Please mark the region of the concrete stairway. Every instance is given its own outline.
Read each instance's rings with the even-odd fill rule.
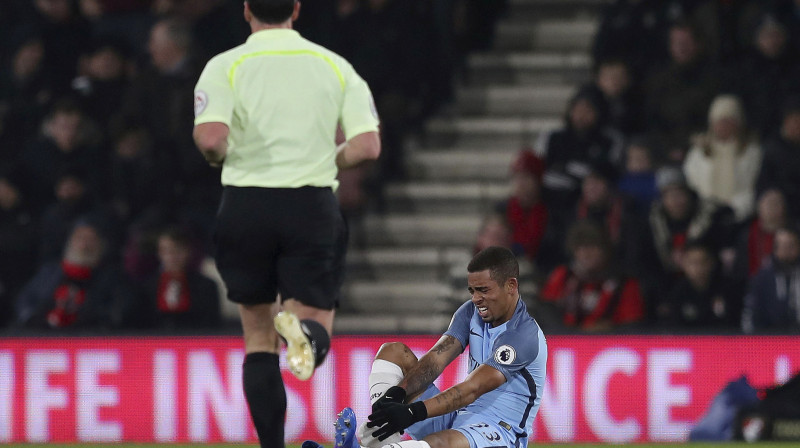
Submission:
[[[498,25],[495,47],[491,52],[472,55],[468,62],[468,79],[459,89],[452,114],[431,119],[426,128],[425,145],[408,149],[409,181],[387,186],[387,214],[367,216],[364,222],[366,247],[350,249],[348,260],[348,279],[344,289],[345,299],[336,321],[336,332],[342,333],[440,333],[445,329],[454,310],[469,297],[465,289],[466,265],[471,257],[471,248],[484,215],[508,193],[508,168],[519,147],[532,144],[540,133],[561,125],[566,102],[580,83],[588,79],[590,70],[589,47],[595,31],[601,0],[510,0],[509,11]]]

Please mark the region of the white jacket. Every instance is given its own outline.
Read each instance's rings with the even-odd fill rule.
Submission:
[[[705,145],[701,144],[694,144],[684,160],[683,169],[688,184],[693,189],[703,198],[710,199],[729,206],[733,209],[737,220],[744,220],[753,212],[755,200],[755,185],[760,168],[762,157],[761,147],[754,141],[748,143],[743,150],[739,150],[736,144],[728,144],[711,141]]]

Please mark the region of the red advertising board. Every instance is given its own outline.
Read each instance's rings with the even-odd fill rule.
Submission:
[[[0,442],[239,442],[256,440],[241,390],[241,368],[243,354],[239,337],[154,338],[0,339]],[[531,440],[570,442],[682,441],[724,384],[745,374],[755,386],[770,386],[784,381],[800,368],[800,352],[796,337],[713,337],[631,336],[619,337],[553,336],[548,338],[549,354],[546,390]],[[328,359],[308,383],[285,374],[288,403],[286,430],[287,441],[332,440],[332,419],[343,406],[352,406],[361,419],[369,413],[367,379],[373,354],[388,337],[335,337]],[[462,355],[436,382],[443,389],[456,383],[466,373],[467,361]],[[437,340],[435,336],[398,338],[421,355]]]

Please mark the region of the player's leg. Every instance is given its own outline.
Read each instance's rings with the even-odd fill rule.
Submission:
[[[286,395],[280,369],[279,359],[280,339],[274,327],[273,318],[280,307],[277,303],[277,277],[274,259],[274,236],[270,231],[272,220],[271,206],[253,207],[252,204],[270,204],[269,193],[260,189],[244,189],[226,186],[217,220],[215,235],[215,258],[218,269],[228,291],[228,299],[238,304],[244,337],[245,357],[243,368],[243,389],[262,448],[284,447],[284,423],[286,411]]]
[[[308,187],[284,191],[286,199],[281,215],[281,251],[278,263],[279,290],[283,298],[283,311],[276,319],[277,330],[287,342],[288,358],[290,369],[300,379],[308,379],[313,373],[314,368],[323,362],[329,350],[335,312],[339,302],[344,278],[345,260],[348,236],[346,225],[340,211],[336,198],[330,188],[315,188]]]
[[[240,305],[239,308],[245,343],[245,360],[243,366],[243,388],[253,422],[262,447],[284,447],[284,422],[286,410],[286,396],[279,363],[280,339],[273,325],[273,317],[278,307],[277,303],[270,304]]]

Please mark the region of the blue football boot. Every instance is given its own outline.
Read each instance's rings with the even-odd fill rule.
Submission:
[[[334,424],[335,428],[335,441],[334,448],[360,448],[355,435],[357,424],[356,416],[353,410],[349,407],[345,407],[337,416],[337,418]]]

